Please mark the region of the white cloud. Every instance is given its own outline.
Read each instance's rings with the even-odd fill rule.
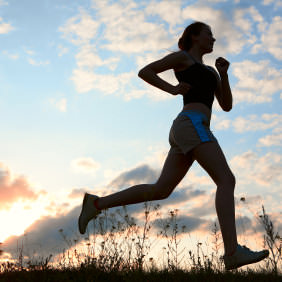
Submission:
[[[68,53],[69,49],[61,45],[58,45],[59,53],[58,52],[59,57],[63,56],[64,54]]]
[[[282,18],[278,16],[274,17],[272,22],[269,26],[267,31],[263,34],[262,35],[261,39],[263,47],[277,59],[282,61],[282,51],[281,47],[282,43]]]
[[[51,104],[55,106],[58,110],[62,112],[66,112],[67,110],[67,99],[65,98],[63,98],[59,100],[52,99],[50,100]]]
[[[11,24],[7,23],[5,23],[4,24],[3,19],[4,18],[0,17],[0,34],[6,34],[13,30],[14,29]]]
[[[257,184],[261,186],[275,186],[279,188],[279,185],[281,185],[282,177],[281,171],[282,167],[282,155],[277,154],[270,152],[263,156],[258,156],[255,152],[249,151],[234,157],[230,162],[231,167],[234,169],[236,175],[240,176],[237,178],[238,186],[243,185],[253,185]]]
[[[94,45],[87,44],[82,46],[79,52],[76,56],[77,64],[80,67],[85,67],[92,68],[101,66],[105,65],[109,66],[111,70],[114,70],[117,64],[118,61],[119,63],[120,58],[116,57],[111,57],[108,59],[104,60],[99,56],[97,51]]]
[[[262,33],[265,28],[266,24],[263,17],[259,12],[254,6],[252,6],[247,8],[234,10],[234,24],[240,29],[244,32],[244,36],[247,37],[247,43],[252,44],[256,43],[257,39],[258,38],[254,35],[256,32],[256,27]]]
[[[182,10],[183,18],[185,20],[190,19],[196,21],[201,21],[205,22],[210,25],[213,31],[216,40],[214,52],[215,54],[219,54],[222,56],[228,53],[235,54],[240,52],[248,40],[243,37],[243,32],[235,28],[233,19],[228,19],[223,11],[215,9],[206,5],[199,5],[197,4],[195,5],[188,6]]]
[[[96,21],[92,19],[92,18],[86,11],[81,9],[78,15],[69,19],[64,26],[60,27],[59,29],[63,34],[63,36],[74,44],[78,45],[86,43],[88,43],[93,39],[97,32],[99,27],[99,22]]]
[[[279,133],[281,130],[280,126],[282,122],[282,115],[278,114],[262,114],[260,115],[250,115],[246,117],[238,117],[232,120],[218,118],[216,115],[213,115],[213,123],[214,127],[218,130],[224,130],[229,128],[233,128],[236,132],[240,133],[252,131],[261,131],[266,130],[273,129],[273,133]]]
[[[268,135],[259,139],[258,144],[259,147],[265,147],[278,146],[282,146],[282,133],[278,133],[280,134],[276,134]]]
[[[7,51],[3,51],[3,54],[7,56],[9,58],[13,60],[17,60],[19,57],[19,55],[18,54],[14,54]]]
[[[73,71],[72,79],[75,83],[76,89],[79,93],[83,93],[87,92],[91,90],[98,90],[105,94],[112,94],[121,95],[125,93],[124,88],[125,86],[129,86],[132,78],[136,76],[136,73],[132,72],[127,73],[123,73],[116,75],[106,74],[108,75],[102,75],[86,69],[78,68]]]
[[[168,95],[160,95],[159,91],[147,85],[137,89],[132,79],[135,74],[137,78],[137,70],[119,75],[101,74],[98,69],[103,66],[108,67],[111,71],[115,70],[120,62],[119,51],[127,55],[139,53],[143,55],[133,58],[132,67],[135,59],[138,66],[153,60],[161,58],[163,51],[176,45],[178,38],[183,31],[183,27],[179,29],[175,24],[180,24],[188,20],[198,20],[206,22],[211,25],[217,40],[214,53],[207,60],[209,64],[215,57],[230,53],[235,54],[241,52],[245,44],[255,44],[254,48],[259,51],[260,47],[254,34],[252,26],[257,23],[260,30],[264,30],[264,23],[263,18],[256,8],[252,6],[246,9],[236,10],[232,19],[228,19],[223,11],[215,9],[201,2],[193,5],[187,5],[182,9],[182,1],[170,1],[152,2],[144,7],[144,3],[126,0],[120,2],[112,1],[93,1],[92,10],[87,11],[80,9],[79,14],[71,18],[59,29],[69,41],[78,46],[79,50],[76,56],[77,68],[73,69],[72,79],[78,92],[83,93],[93,90],[99,90],[107,94],[117,93],[126,100],[139,98],[145,95],[153,99],[168,99]],[[262,60],[263,67],[268,69],[267,73],[253,66],[257,63],[249,64],[250,69],[246,68],[247,61],[234,64],[235,76],[240,79],[235,90],[237,102],[246,101],[258,103],[270,101],[275,91],[279,91],[276,86],[279,81],[280,72],[270,67],[270,63]],[[172,84],[178,83],[171,73],[164,73],[164,79],[169,78]],[[254,76],[246,78],[246,69]],[[259,79],[259,84],[256,79],[259,75],[263,75],[265,79]],[[160,17],[161,21],[156,22],[156,16]],[[124,92],[124,84],[129,85]],[[233,24],[237,22],[237,27]],[[105,53],[105,49],[110,52]],[[124,79],[123,83],[120,79]]]
[[[160,16],[163,20],[167,22],[172,26],[176,25],[177,24],[181,24],[183,21],[182,16],[181,5],[181,1],[177,0],[178,1],[171,1],[167,0],[165,1],[152,1],[147,5],[145,9],[145,13],[148,15],[156,15]],[[169,30],[172,31],[172,29]]]
[[[277,92],[282,90],[282,84],[281,77],[282,73],[281,70],[278,70],[271,66],[270,62],[266,60],[255,62],[249,60],[245,60],[247,61],[237,62],[232,64],[232,71],[234,75],[238,80],[238,81],[235,85],[233,92],[234,92],[234,102],[242,102],[244,101],[252,103],[259,103],[268,102],[272,101],[272,96]]]
[[[163,48],[167,48],[173,44],[168,36],[168,32],[163,24],[155,23],[148,21],[145,17],[144,11],[137,9],[138,5],[133,1],[124,1],[120,3],[115,2],[111,4],[109,1],[101,1],[97,3],[97,1],[93,1],[93,8],[95,8],[100,22],[104,24],[105,28],[104,33],[104,39],[108,42],[102,45],[107,49],[115,52],[119,51],[127,54],[148,51],[159,50]]]
[[[84,158],[80,158],[72,161],[71,164],[72,167],[75,171],[84,173],[89,174],[97,173],[95,172],[100,168],[100,164],[91,158],[90,157],[86,157]]]
[[[281,124],[282,120],[282,115],[276,114],[264,114],[260,116],[256,115],[251,115],[246,118],[240,117],[236,118],[232,123],[232,127],[233,126],[235,131],[240,133],[245,132],[254,131],[265,130],[273,128]]]
[[[282,7],[282,1],[280,0],[263,0],[263,3],[262,4],[266,6],[272,4],[274,4],[274,6],[276,9],[280,7]]]
[[[34,66],[46,66],[50,64],[50,62],[48,60],[44,61],[37,61],[31,58],[28,58],[29,65],[30,64]]]

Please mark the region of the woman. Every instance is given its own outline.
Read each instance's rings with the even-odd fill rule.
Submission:
[[[226,269],[233,269],[241,266],[259,261],[268,256],[269,252],[265,250],[258,252],[254,252],[244,246],[240,246],[237,241],[235,222],[234,191],[235,185],[235,178],[228,165],[224,155],[216,139],[211,132],[209,128],[212,106],[215,95],[223,111],[230,111],[232,107],[232,95],[229,84],[227,71],[229,67],[229,62],[221,57],[216,60],[215,65],[218,73],[211,67],[203,64],[203,55],[213,52],[214,39],[210,27],[204,23],[194,22],[186,28],[178,43],[180,51],[168,55],[163,58],[148,65],[141,69],[138,75],[145,81],[154,86],[173,95],[183,94],[184,108],[174,121],[169,134],[169,140],[171,147],[158,181],[154,184],[143,184],[134,186],[122,191],[103,197],[99,197],[85,193],[79,221],[79,232],[84,234],[89,221],[97,216],[102,209],[154,200],[159,200],[167,198],[185,175],[195,160],[206,170],[217,186],[215,205],[224,243],[225,254],[224,259]],[[180,84],[174,86],[160,78],[157,74],[172,68]]]

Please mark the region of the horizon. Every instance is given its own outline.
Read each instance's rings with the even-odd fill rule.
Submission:
[[[238,238],[251,246],[256,239],[263,236],[254,216],[263,205],[280,233],[282,229],[282,173],[282,156],[281,152],[282,122],[281,101],[282,97],[281,68],[282,19],[281,14],[282,1],[262,0],[256,2],[235,0],[163,1],[139,1],[127,0],[109,1],[81,0],[70,3],[66,0],[51,1],[21,0],[0,0],[1,67],[0,76],[0,115],[2,121],[0,159],[0,218],[3,226],[0,231],[0,241],[7,257],[14,257],[17,240],[24,240],[26,234],[34,233],[29,243],[36,245],[43,241],[43,252],[49,252],[62,242],[57,230],[62,229],[73,239],[78,231],[76,226],[84,191],[102,196],[141,183],[148,183],[156,181],[169,148],[168,133],[173,120],[181,110],[182,100],[180,96],[174,97],[147,84],[138,77],[138,71],[147,64],[177,50],[178,39],[187,25],[196,20],[209,24],[216,39],[213,53],[204,56],[204,63],[214,66],[215,59],[221,55],[231,63],[228,73],[234,101],[233,110],[224,113],[214,101],[211,129],[218,140],[237,181],[235,190],[237,223],[238,230],[245,229],[245,234]],[[178,208],[183,221],[189,226],[191,234],[204,238],[208,235],[210,225],[216,218],[214,203],[215,185],[200,166],[194,163],[187,175],[167,200],[157,202],[162,206],[162,212]],[[138,218],[143,214],[140,204],[129,206],[130,213]],[[159,75],[173,84],[177,83],[172,71],[167,71]],[[84,241],[84,236],[79,236],[79,242]],[[243,204],[241,198],[247,199]]]

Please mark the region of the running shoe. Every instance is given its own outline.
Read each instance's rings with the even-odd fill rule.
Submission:
[[[244,265],[255,263],[260,261],[269,256],[269,252],[268,250],[256,251],[252,251],[248,248],[246,246],[242,246],[238,244],[237,248],[235,252],[232,256],[223,256],[223,258],[225,265],[226,270],[228,270],[235,269]]]
[[[101,213],[101,211],[96,208],[94,204],[94,201],[100,197],[93,195],[86,193],[85,193],[84,197],[81,212],[78,221],[79,232],[82,234],[84,234],[86,230],[88,223],[90,220],[97,217],[97,215]]]

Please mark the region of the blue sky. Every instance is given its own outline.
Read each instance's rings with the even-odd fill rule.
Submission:
[[[282,118],[281,105],[282,91],[281,68],[281,12],[282,2],[277,0],[243,1],[206,0],[198,1],[136,1],[130,0],[110,1],[28,0],[16,1],[1,0],[0,5],[0,99],[1,137],[0,160],[1,167],[0,184],[0,218],[7,222],[6,229],[0,232],[0,241],[5,241],[9,236],[17,235],[5,243],[9,246],[26,231],[34,229],[45,217],[45,225],[52,219],[61,222],[66,215],[74,222],[84,191],[104,195],[143,181],[155,181],[159,173],[168,150],[168,134],[172,121],[182,108],[181,96],[173,97],[150,86],[137,77],[138,70],[147,64],[177,49],[177,41],[186,26],[196,19],[210,24],[216,40],[214,52],[204,58],[206,64],[213,65],[216,58],[221,55],[230,61],[229,76],[234,98],[234,107],[230,113],[223,112],[215,102],[213,109],[212,129],[223,149],[237,180],[236,197],[244,196],[255,211],[259,210],[262,202],[281,230],[281,158]],[[206,220],[215,219],[215,211],[212,205],[207,209],[207,203],[213,203],[215,187],[198,165],[194,165],[171,198],[164,202],[164,210],[178,207],[183,214]],[[159,75],[175,85],[176,80],[171,70]],[[248,216],[254,221],[247,209],[240,208],[241,215]],[[190,191],[203,191],[197,196],[189,198]],[[16,218],[20,223],[11,222],[6,218]],[[197,230],[207,232],[204,225]],[[200,211],[206,207],[204,216]],[[181,202],[181,195],[187,200]]]

